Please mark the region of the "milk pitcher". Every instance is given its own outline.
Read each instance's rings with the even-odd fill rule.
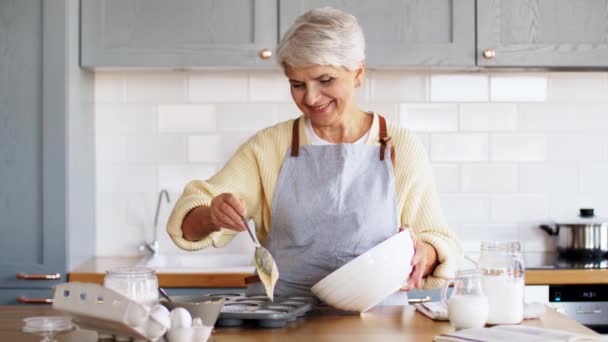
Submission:
[[[457,271],[455,278],[446,282],[443,288],[441,298],[442,302],[448,307],[448,318],[451,324],[457,329],[461,329],[481,327],[485,325],[488,315],[488,301],[483,291],[482,282],[482,276],[480,270],[471,269],[469,270],[461,270]],[[453,282],[454,288],[452,292],[451,297],[447,300],[447,292],[449,287]]]
[[[478,263],[478,268],[482,274],[482,278],[483,290],[488,299],[489,308],[487,324],[515,324],[519,323],[523,320],[524,306],[525,269],[521,249],[521,243],[518,241],[483,241],[481,245],[480,255]]]

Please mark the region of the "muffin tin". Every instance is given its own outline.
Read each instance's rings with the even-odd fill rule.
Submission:
[[[247,321],[255,322],[259,327],[268,328],[278,328],[283,327],[303,316],[309,311],[319,302],[315,297],[295,297],[275,298],[271,302],[267,296],[245,296],[244,294],[232,293],[209,294],[210,298],[211,297],[224,299],[224,305],[219,315],[216,326],[225,327],[231,327],[243,325]]]

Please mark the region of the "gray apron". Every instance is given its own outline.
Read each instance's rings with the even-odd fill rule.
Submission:
[[[393,148],[387,148],[386,123],[380,115],[381,147],[361,144],[311,145],[299,146],[298,119],[294,122],[292,147],[283,163],[272,202],[271,227],[265,246],[274,257],[280,276],[273,292],[277,297],[298,296],[312,296],[310,289],[317,282],[335,270],[398,232],[398,224],[393,167],[390,161],[395,158]],[[384,304],[407,304],[407,295],[403,292],[389,298]],[[260,283],[249,284],[248,294],[264,294],[264,289]]]

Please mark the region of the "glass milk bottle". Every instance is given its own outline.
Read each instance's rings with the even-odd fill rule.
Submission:
[[[519,323],[523,320],[524,304],[525,270],[521,249],[521,243],[517,241],[484,241],[481,245],[481,251],[478,264],[478,268],[482,274],[482,278],[483,290],[488,299],[489,308],[487,324],[515,324]]]
[[[441,298],[442,302],[448,307],[448,318],[451,324],[457,329],[475,328],[484,326],[488,316],[488,301],[483,291],[481,271],[475,269],[471,270],[460,270],[456,272],[455,278],[446,282],[443,288]],[[454,288],[449,299],[446,298],[450,283],[454,283]]]

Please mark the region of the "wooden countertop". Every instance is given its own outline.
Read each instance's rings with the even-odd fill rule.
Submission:
[[[253,274],[249,272],[197,272],[187,271],[176,271],[174,272],[158,271],[157,275],[159,286],[169,288],[188,288],[192,287],[203,288],[246,288],[245,278]],[[84,263],[68,273],[68,282],[85,282],[102,284],[106,270],[137,265],[145,258],[143,257],[92,257]]]
[[[316,309],[307,316],[296,321],[283,328],[273,329],[261,329],[248,326],[237,328],[229,328],[217,327],[211,337],[209,341],[290,341],[294,340],[315,341],[432,341],[433,337],[439,334],[455,331],[448,322],[442,322],[434,321],[416,312],[413,307],[386,306],[375,308],[361,315],[326,309]],[[26,317],[59,314],[49,307],[23,306],[0,306],[0,341],[40,341],[40,337],[29,335],[21,332],[22,319]],[[525,320],[523,325],[555,329],[585,334],[597,334],[591,330],[561,314],[547,307],[547,312],[538,319]],[[96,341],[93,336],[87,335],[85,330],[65,335],[59,341]]]
[[[608,269],[528,269],[525,276],[527,285],[558,285],[581,284],[608,284]]]
[[[164,287],[184,288],[188,287],[217,288],[227,287],[234,288],[242,288],[246,287],[244,279],[252,273],[236,272],[209,273],[193,272],[161,272],[157,273],[159,281],[159,286]],[[542,285],[589,284],[608,284],[608,269],[526,269],[526,285]],[[132,266],[143,260],[143,257],[93,257],[68,274],[68,281],[89,282],[102,284],[106,270],[115,268]]]

